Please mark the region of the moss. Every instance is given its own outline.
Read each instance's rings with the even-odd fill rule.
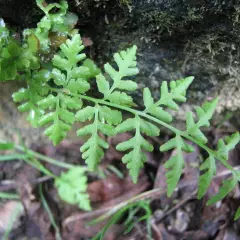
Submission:
[[[127,7],[130,13],[132,10],[132,0],[119,0],[120,5],[124,7]]]

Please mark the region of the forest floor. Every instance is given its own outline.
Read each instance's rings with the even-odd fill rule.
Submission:
[[[217,165],[217,173],[207,193],[203,199],[197,200],[196,194],[198,178],[200,173],[198,167],[205,156],[199,148],[195,146],[196,152],[184,154],[185,166],[183,174],[176,190],[170,199],[166,195],[165,169],[162,164],[175,152],[163,154],[158,152],[149,153],[147,162],[142,170],[137,184],[133,184],[125,166],[121,161],[122,154],[115,150],[116,144],[132,136],[127,133],[108,139],[110,147],[106,152],[105,156],[101,163],[98,171],[89,175],[89,181],[88,190],[93,210],[89,212],[80,211],[77,206],[70,205],[60,200],[52,178],[46,176],[16,156],[15,161],[8,161],[0,162],[0,193],[15,193],[19,195],[12,195],[12,199],[2,198],[0,202],[0,239],[22,239],[71,240],[92,239],[108,223],[112,222],[103,239],[110,240],[150,239],[163,240],[176,240],[180,239],[193,240],[235,240],[240,239],[240,220],[234,222],[234,214],[240,203],[240,188],[238,187],[223,201],[211,206],[206,206],[206,202],[209,197],[217,193],[223,180],[230,176],[230,172],[221,165]],[[55,148],[49,144],[39,146],[37,143],[33,143],[29,148],[44,155],[62,162],[85,165],[78,151],[83,142],[82,140],[74,141],[65,140]],[[221,127],[221,132],[218,127],[213,128],[208,132],[209,144],[215,146],[218,138],[229,134],[235,130],[230,123],[226,122]],[[238,168],[240,164],[240,145],[229,155],[229,163]],[[47,163],[43,163],[45,167],[58,176],[64,169]],[[164,135],[160,138],[150,138],[156,148],[172,136]],[[103,220],[94,224],[88,224],[93,220],[99,219]],[[1,151],[1,155],[8,155],[9,151]],[[100,239],[99,235],[94,239]],[[124,234],[126,230],[130,231]]]

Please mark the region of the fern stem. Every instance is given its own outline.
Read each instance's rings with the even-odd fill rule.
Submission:
[[[28,149],[28,153],[37,158],[43,161],[50,163],[50,164],[58,166],[66,169],[70,169],[76,167],[76,165],[71,164],[58,161],[58,160],[52,158],[41,154],[32,150]],[[25,150],[23,146],[16,144],[14,144],[14,148],[16,149],[24,152]],[[16,154],[15,157],[25,157],[28,155],[22,155]],[[1,141],[0,139],[0,143],[5,143],[5,141]],[[12,156],[8,158],[11,158],[13,156],[11,155],[9,156]],[[7,157],[6,155],[6,160],[8,160]],[[84,166],[83,167],[84,169]]]

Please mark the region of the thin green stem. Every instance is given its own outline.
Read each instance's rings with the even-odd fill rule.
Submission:
[[[39,187],[39,192],[41,200],[46,211],[48,213],[49,219],[54,229],[56,234],[55,237],[56,235],[56,240],[62,240],[61,235],[59,228],[56,223],[53,215],[51,209],[50,209],[46,200],[43,194],[42,185],[42,183]]]
[[[0,192],[0,199],[20,199],[19,195],[17,194],[2,192]]]
[[[28,156],[25,154],[12,154],[10,155],[6,155],[0,156],[0,161],[11,161],[20,159],[24,159]]]
[[[52,158],[41,154],[29,149],[28,152],[28,153],[37,158],[41,160],[49,163],[53,165],[55,165],[66,169],[70,169],[76,167],[76,165],[66,163],[58,161]],[[23,147],[19,145],[16,144],[14,145],[15,149],[22,151],[24,151],[24,147]]]

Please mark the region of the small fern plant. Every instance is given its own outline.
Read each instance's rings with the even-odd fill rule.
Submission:
[[[89,170],[95,170],[104,157],[104,152],[109,146],[105,136],[111,136],[130,131],[134,133],[132,138],[117,145],[116,149],[124,153],[123,162],[129,170],[133,183],[137,182],[139,173],[147,159],[146,152],[152,152],[154,148],[147,136],[159,136],[161,128],[165,128],[173,132],[174,137],[159,147],[162,152],[173,150],[175,154],[165,163],[167,187],[167,196],[171,196],[176,188],[184,167],[183,152],[191,152],[195,149],[188,143],[189,141],[197,145],[205,151],[207,157],[200,166],[201,174],[199,178],[198,199],[203,198],[216,172],[216,161],[220,161],[231,173],[231,177],[223,182],[218,194],[209,199],[208,204],[212,204],[222,199],[233,190],[240,180],[240,172],[234,169],[227,161],[229,152],[239,143],[240,137],[238,131],[225,139],[219,139],[216,149],[210,149],[202,129],[209,126],[219,99],[204,103],[201,107],[196,107],[196,113],[188,112],[186,118],[186,128],[181,130],[172,125],[173,117],[169,110],[179,111],[179,103],[186,102],[186,93],[194,78],[190,77],[170,82],[163,81],[160,90],[160,98],[155,101],[149,88],[143,88],[143,98],[144,108],[139,107],[131,96],[131,92],[137,91],[138,85],[132,78],[138,74],[137,61],[137,49],[135,45],[127,49],[114,54],[112,64],[106,63],[102,71],[83,53],[84,47],[82,40],[76,29],[66,26],[67,12],[67,4],[64,0],[57,4],[47,4],[43,1],[37,0],[37,4],[44,12],[46,16],[41,20],[36,29],[26,30],[22,45],[10,36],[9,32],[3,23],[0,29],[0,34],[5,37],[0,40],[0,81],[6,81],[14,79],[25,79],[26,87],[13,94],[13,100],[19,104],[19,111],[29,113],[27,119],[35,127],[46,127],[45,133],[56,146],[66,137],[74,122],[81,122],[85,125],[77,131],[77,136],[87,136],[88,140],[81,146],[80,150]],[[79,167],[61,175],[56,181],[60,197],[71,204],[77,204],[86,211],[90,209],[89,201],[86,192],[87,181],[84,175],[85,171]],[[60,30],[64,33],[65,39],[59,48],[51,48],[51,34]],[[47,51],[52,58],[44,57]],[[240,210],[238,210],[235,218],[240,217]],[[130,117],[125,117],[124,112],[130,113]],[[49,11],[55,9],[54,14]]]

